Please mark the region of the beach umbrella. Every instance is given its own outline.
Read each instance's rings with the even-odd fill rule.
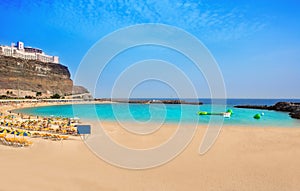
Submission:
[[[14,139],[15,137],[15,136],[19,134],[17,131],[12,131],[9,133],[14,135]]]
[[[5,134],[4,135],[5,138],[6,134],[6,129],[2,129],[0,132],[1,133]]]
[[[18,134],[24,131],[17,129],[15,130]]]
[[[12,134],[17,135],[18,133],[18,132],[14,130],[9,133]]]
[[[19,133],[18,136],[24,136],[22,137],[26,136],[28,136],[32,135],[28,132],[22,131],[24,132]]]
[[[10,130],[4,129],[1,131],[0,132],[0,133],[4,133],[4,134],[12,132]]]

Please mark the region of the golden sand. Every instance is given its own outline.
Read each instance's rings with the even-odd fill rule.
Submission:
[[[72,137],[68,140],[55,142],[38,138],[31,140],[35,143],[29,148],[17,148],[0,145],[0,158],[1,170],[0,175],[1,185],[0,190],[70,190],[74,191],[89,190],[195,190],[278,190],[300,190],[300,129],[271,127],[266,128],[250,127],[241,127],[227,126],[223,128],[216,142],[210,150],[204,155],[198,155],[198,149],[207,127],[199,126],[193,139],[189,146],[176,158],[164,165],[146,170],[129,170],[116,167],[105,162],[92,153],[78,137]],[[105,122],[104,126],[106,131],[115,141],[133,148],[151,147],[160,143],[165,140],[173,133],[177,126],[171,125],[163,125],[157,134],[150,137],[145,136],[139,137],[131,135],[119,127],[117,123]]]

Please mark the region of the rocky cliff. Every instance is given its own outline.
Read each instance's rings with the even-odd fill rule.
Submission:
[[[35,60],[25,60],[23,59],[4,56],[0,56],[0,89],[5,89],[22,90],[34,92],[42,92],[43,95],[51,95],[55,94],[64,95],[68,95],[72,94],[73,82],[70,78],[70,73],[67,67],[60,64],[50,63],[46,63]],[[79,89],[77,93],[81,93]]]

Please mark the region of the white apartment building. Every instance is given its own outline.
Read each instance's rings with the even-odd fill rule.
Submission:
[[[0,55],[16,57],[17,58],[21,58],[29,60],[38,60],[47,63],[49,62],[54,63],[59,63],[59,58],[58,56],[54,56],[46,55],[41,49],[29,47],[25,47],[23,42],[18,41],[16,46],[13,42],[11,45],[11,46],[0,45]]]

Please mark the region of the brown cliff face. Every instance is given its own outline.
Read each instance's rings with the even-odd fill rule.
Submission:
[[[67,67],[59,64],[49,63],[44,63],[39,61],[33,60],[25,60],[23,59],[4,56],[0,56],[0,89],[17,89],[31,91],[36,92],[40,92],[48,94],[53,94],[57,93],[60,95],[68,95],[72,93],[73,82],[70,78],[70,74]]]

